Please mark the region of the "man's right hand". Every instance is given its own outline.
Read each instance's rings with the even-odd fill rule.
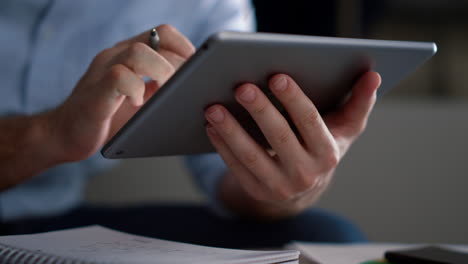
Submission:
[[[28,116],[19,116],[0,119],[0,191],[10,188],[53,166],[66,162],[82,160],[94,154],[142,106],[195,51],[190,41],[174,28],[168,25],[162,25],[157,28],[161,40],[158,52],[153,50],[148,46],[149,38],[149,31],[119,43],[113,47],[100,52],[95,58],[70,95],[65,102],[56,108],[44,113]],[[145,83],[143,77],[148,77],[153,80]]]
[[[53,149],[62,162],[82,160],[88,157],[94,153],[123,126],[144,103],[148,99],[165,83],[184,62],[194,53],[195,49],[191,42],[172,26],[166,25],[161,25],[156,28],[161,39],[159,48],[156,52],[148,45],[149,31],[127,40],[121,42],[111,48],[104,50],[97,55],[67,100],[57,108],[45,114],[52,137],[54,141]],[[148,77],[153,80],[145,83],[143,77]]]

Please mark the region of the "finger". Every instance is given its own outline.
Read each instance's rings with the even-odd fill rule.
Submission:
[[[337,149],[334,143],[334,140],[331,134],[316,107],[312,102],[303,92],[293,79],[284,74],[277,74],[270,79],[269,84],[270,88],[276,97],[283,105],[292,119],[302,137],[305,145],[308,151],[322,157],[328,157],[328,155],[333,155]]]
[[[286,199],[292,194],[287,182],[282,175],[280,168],[278,166],[264,149],[256,143],[227,110],[222,105],[216,105],[209,107],[206,111],[206,118],[225,142],[234,155],[252,174],[256,176],[258,180],[267,186],[274,194],[278,195],[278,199]]]
[[[134,105],[141,105],[143,102],[143,98],[145,91],[145,84],[143,80],[132,71],[122,64],[118,64],[111,67],[111,68],[101,81],[99,84],[100,86],[98,90],[98,98],[103,102],[108,102],[112,103],[112,101],[121,96],[128,97]]]
[[[157,52],[161,55],[177,70],[186,62],[186,59],[172,52],[162,49],[161,49]]]
[[[167,50],[172,52],[182,57],[183,58],[187,59],[194,54],[195,48],[188,38],[187,38],[173,26],[167,24],[163,24],[156,27],[158,33],[160,38],[159,48]],[[134,37],[127,40],[121,42],[116,45],[116,47],[122,46],[124,47],[129,45],[135,42],[141,42],[149,46],[150,29]]]
[[[145,82],[145,86],[144,103],[145,103],[150,99],[152,95],[156,93],[161,87],[156,81],[147,81],[149,82]]]
[[[350,137],[355,137],[362,133],[366,126],[368,118],[376,100],[376,91],[381,83],[381,78],[379,74],[375,72],[367,72],[357,81],[352,90],[352,94],[348,100],[340,109],[335,112],[331,113],[326,117],[326,121],[330,128],[331,132],[335,135]]]
[[[185,63],[186,59],[175,53],[174,52],[163,49],[159,49],[158,51],[154,51],[154,50],[148,46],[149,50],[150,48],[154,52],[160,55],[166,60],[177,70],[184,63]],[[140,43],[145,45],[146,46],[147,46],[145,43],[139,42],[132,42],[125,45],[118,45],[112,48],[114,56],[124,52],[125,51],[132,45],[136,43]],[[111,65],[109,59],[107,65]]]
[[[257,178],[236,158],[227,145],[223,139],[218,135],[216,131],[211,124],[208,124],[206,128],[208,137],[210,141],[224,161],[227,166],[234,176],[236,176],[244,190],[252,197],[257,200],[262,201],[268,200],[269,194],[269,189],[265,188]]]
[[[125,50],[111,61],[110,60],[110,64],[122,64],[124,65],[140,76],[146,76],[158,82],[158,84],[162,86],[174,73],[175,71],[174,67],[162,56],[153,50],[143,43],[136,42],[133,43]]]
[[[109,69],[112,64],[110,64],[111,60],[115,58],[119,53],[121,53],[122,52],[117,49],[113,48],[108,48],[103,50],[96,55],[91,63],[89,68],[86,73],[87,77],[88,78],[84,78],[91,83],[96,81],[100,79]]]
[[[248,111],[259,127],[267,140],[280,159],[287,164],[292,164],[300,161],[309,156],[304,149],[297,138],[287,121],[259,88],[252,84],[243,84],[236,91],[236,100]]]
[[[133,115],[141,108],[141,104],[140,106],[134,104],[128,100],[124,100],[123,102],[115,114],[113,118],[112,126],[109,135],[110,139],[124,124],[128,122]],[[145,93],[143,97],[144,103],[161,87],[154,81],[145,82]]]
[[[90,120],[94,120],[97,122],[107,120],[113,116],[121,106],[127,97],[135,104],[140,104],[141,100],[142,100],[145,87],[144,81],[123,65],[115,65],[110,68],[94,86],[94,89],[91,89],[87,92],[79,92],[80,87],[88,87],[82,84],[83,78],[72,93],[76,93],[76,96],[71,96],[70,99],[73,100],[78,99],[78,104],[83,104],[79,102],[86,102],[80,109]]]
[[[171,51],[180,56],[186,59],[192,56],[195,52],[195,48],[189,39],[187,38],[173,26],[167,24],[163,24],[156,28],[160,37],[160,48]]]
[[[158,33],[160,36],[160,49],[158,53],[164,57],[175,69],[178,69],[195,51],[193,44],[182,34],[172,26],[164,24],[157,27]],[[97,54],[90,66],[93,72],[103,72],[107,71],[107,68],[117,63],[111,63],[111,61],[115,61],[115,57],[122,53],[124,51],[128,49],[130,45],[138,42],[143,43],[149,47],[149,38],[150,30],[129,39],[117,43],[114,47],[106,49]]]

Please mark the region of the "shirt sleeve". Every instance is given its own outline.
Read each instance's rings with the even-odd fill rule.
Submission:
[[[253,6],[249,0],[220,0],[216,1],[205,1],[212,3],[206,6],[204,13],[205,19],[201,19],[200,27],[192,39],[195,45],[198,46],[202,44],[204,40],[214,33],[225,30],[238,31],[255,31],[256,25]],[[218,154],[212,153],[208,154],[185,156],[185,163],[193,175],[197,184],[207,197],[209,206],[217,214],[223,217],[232,217],[233,213],[226,209],[218,198],[218,191],[221,180],[227,169],[226,165]]]

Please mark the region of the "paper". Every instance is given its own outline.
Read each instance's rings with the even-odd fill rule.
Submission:
[[[143,237],[120,232],[97,226],[88,227],[31,235],[0,237],[0,244],[21,249],[25,249],[47,255],[65,257],[71,260],[96,263],[133,263],[137,264],[156,263],[268,263],[297,263],[299,252],[294,250],[284,251],[255,251],[226,249],[207,247]]]

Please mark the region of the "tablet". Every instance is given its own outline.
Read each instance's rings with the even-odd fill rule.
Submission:
[[[268,144],[249,114],[235,100],[234,89],[243,83],[250,82],[259,86],[287,119],[287,114],[269,90],[267,86],[268,78],[277,73],[284,73],[289,75],[295,80],[317,107],[322,115],[339,107],[347,97],[355,81],[365,72],[371,70],[379,72],[382,78],[382,84],[378,91],[379,96],[386,92],[436,53],[437,48],[434,43],[321,37],[263,33],[219,32],[206,40],[197,51],[123,127],[102,149],[103,156],[107,158],[127,158],[194,154],[215,151],[206,135],[204,109],[215,103],[223,104],[238,120],[251,136],[266,148]]]

